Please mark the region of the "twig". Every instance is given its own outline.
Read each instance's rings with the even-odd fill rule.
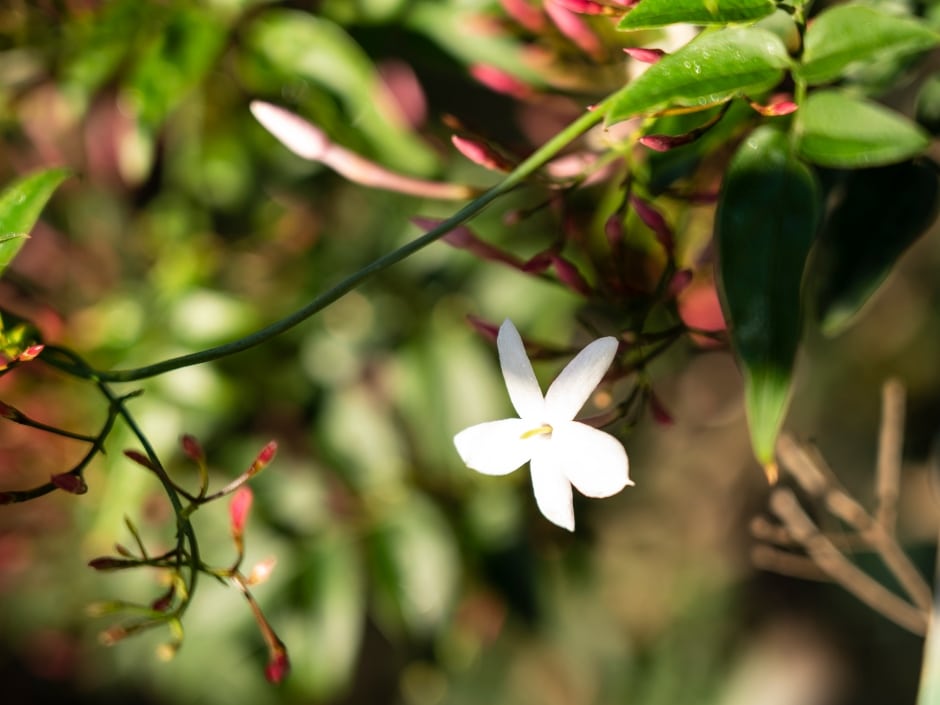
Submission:
[[[897,516],[897,503],[899,492],[905,410],[905,388],[896,378],[886,381],[882,389],[882,410],[876,470],[876,491],[877,507],[875,515],[877,522],[890,535],[894,535]]]
[[[900,626],[918,635],[926,634],[928,614],[916,608],[888,590],[849,561],[817,527],[802,508],[791,490],[780,488],[771,493],[770,502],[771,510],[787,527],[794,539],[802,545],[819,568],[863,602]]]

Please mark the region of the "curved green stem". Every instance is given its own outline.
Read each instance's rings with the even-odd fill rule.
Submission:
[[[47,360],[52,364],[68,372],[104,382],[127,382],[153,377],[170,371],[219,359],[252,348],[283,333],[319,312],[374,275],[405,259],[476,215],[492,202],[513,189],[534,173],[568,144],[604,118],[612,95],[566,127],[519,165],[504,180],[469,203],[431,230],[401,247],[377,259],[344,279],[293,313],[255,332],[237,340],[197,352],[172,358],[138,368],[108,371],[87,370]]]

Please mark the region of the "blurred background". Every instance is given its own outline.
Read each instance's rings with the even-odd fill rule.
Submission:
[[[751,456],[735,362],[723,344],[685,335],[640,372],[646,402],[613,428],[628,449],[635,486],[608,500],[576,499],[577,532],[568,534],[544,520],[535,507],[526,470],[496,479],[464,468],[450,441],[457,430],[511,413],[491,341],[467,320],[513,321],[525,337],[567,352],[608,329],[621,314],[549,276],[535,276],[437,242],[276,340],[230,358],[121,387],[145,391],[130,407],[176,481],[195,488],[196,469],[178,448],[182,433],[201,439],[217,488],[240,473],[270,439],[281,449],[272,465],[252,482],[256,499],[247,532],[247,566],[275,555],[278,566],[254,595],[290,651],[293,673],[277,688],[264,681],[266,649],[240,593],[204,578],[184,623],[186,640],[174,660],[157,658],[166,631],[157,629],[104,648],[97,638],[116,618],[87,616],[86,605],[106,598],[148,602],[165,590],[159,571],[94,572],[86,563],[132,541],[123,519],[130,516],[155,552],[173,542],[174,518],[155,478],[121,454],[137,442],[120,424],[87,474],[88,495],[57,494],[0,510],[0,689],[4,703],[292,703],[721,704],[869,705],[914,702],[923,641],[871,611],[837,586],[761,572],[752,565],[751,519],[766,513],[767,481]],[[420,234],[412,217],[446,217],[460,206],[367,189],[289,153],[253,120],[247,104],[256,97],[285,106],[318,124],[334,141],[397,172],[486,188],[500,176],[467,160],[449,142],[453,132],[484,137],[513,157],[527,154],[635,72],[609,17],[574,14],[561,4],[467,0],[178,1],[8,0],[0,4],[0,182],[41,167],[64,165],[73,169],[0,286],[0,304],[104,370],[136,366],[230,341],[288,313],[354,270]],[[899,537],[925,574],[932,575],[937,489],[928,467],[940,417],[940,234],[934,229],[918,242],[852,330],[833,340],[811,335],[801,355],[788,429],[817,443],[844,484],[864,503],[871,503],[882,382],[900,376],[909,395]],[[619,183],[610,179],[575,189],[534,183],[499,201],[471,223],[476,235],[526,261],[561,238],[600,231]],[[0,398],[47,423],[93,434],[108,410],[92,387],[38,364],[0,378]],[[83,446],[8,423],[0,426],[0,489],[26,488],[72,466]],[[717,319],[708,245],[712,205],[682,211],[676,255],[695,271],[697,324]],[[207,560],[223,566],[234,556],[223,502],[201,508],[194,519]],[[630,275],[640,281],[659,264],[648,233],[634,242]],[[588,134],[576,155],[603,154],[609,135]],[[546,384],[568,358],[561,354],[535,363]],[[630,43],[666,45],[685,38],[639,33]],[[631,376],[609,390],[619,401],[638,384]],[[883,578],[878,562],[862,553],[858,564]]]

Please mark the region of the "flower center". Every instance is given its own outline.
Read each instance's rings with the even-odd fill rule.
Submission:
[[[526,439],[538,436],[546,436],[550,438],[553,430],[551,425],[547,424],[543,424],[540,426],[525,432],[519,437],[522,439]]]

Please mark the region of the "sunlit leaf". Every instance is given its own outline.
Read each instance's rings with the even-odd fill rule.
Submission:
[[[65,168],[54,168],[33,173],[15,181],[0,193],[0,275],[4,271],[25,243],[42,210],[56,189],[71,173]]]
[[[898,16],[870,7],[848,4],[828,9],[815,18],[806,31],[802,64],[798,70],[802,78],[811,84],[826,82],[839,77],[854,64],[877,61],[926,50],[940,43],[940,35],[913,19]]]
[[[807,282],[813,310],[825,335],[834,335],[848,327],[865,304],[890,273],[899,257],[935,220],[940,202],[940,183],[937,164],[927,161],[901,163],[874,169],[854,170],[845,174],[835,191],[842,196],[828,216],[815,250]]]
[[[923,152],[929,144],[929,138],[918,126],[900,114],[875,103],[847,95],[841,91],[831,90],[812,93],[797,113],[798,149],[800,156],[819,165],[838,168],[872,167],[906,160]]]
[[[792,154],[787,134],[765,125],[752,133],[735,153],[723,182],[716,221],[722,302],[733,345],[743,368],[745,383],[745,399],[753,449],[758,460],[766,466],[773,462],[775,441],[788,405],[792,371],[801,334],[800,287],[805,261],[816,230],[821,209],[819,188],[811,171]]]
[[[440,624],[452,605],[455,595],[459,568],[453,535],[438,507],[416,494],[397,507],[376,526],[370,541],[370,550],[379,616],[391,629],[400,624],[413,634],[426,635]]]
[[[757,20],[774,12],[777,6],[773,0],[643,0],[622,19],[618,26],[619,30],[632,30],[656,28],[675,23],[689,23],[701,25],[722,24]]]
[[[740,95],[754,95],[774,87],[783,77],[784,71],[791,63],[781,38],[765,30],[750,28],[730,28],[702,35],[673,54],[664,57],[619,92],[607,116],[607,124],[612,124],[639,114],[658,112],[670,106],[704,108]]]
[[[296,592],[299,610],[289,619],[284,620],[284,639],[288,643],[292,662],[303,664],[303,668],[295,668],[291,678],[299,688],[319,701],[333,698],[348,682],[354,669],[363,634],[366,608],[366,601],[363,570],[355,541],[335,530],[320,539],[306,551],[304,572],[297,578]]]

